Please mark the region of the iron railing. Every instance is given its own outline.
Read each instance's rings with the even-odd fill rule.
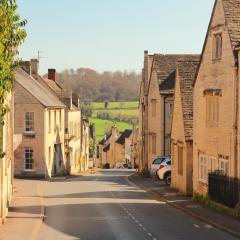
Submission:
[[[236,178],[230,177],[226,175],[219,171],[217,171],[209,173],[208,178],[208,193],[210,197],[211,198],[215,201],[225,205],[231,208],[235,207],[239,201],[239,188],[238,179]]]

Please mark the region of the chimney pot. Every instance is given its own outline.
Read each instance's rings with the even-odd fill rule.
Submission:
[[[30,75],[31,73],[31,65],[30,61],[20,61],[19,66],[20,64],[20,68],[22,68],[26,73]]]
[[[32,74],[37,75],[38,75],[39,63],[38,59],[32,59],[30,60],[31,68],[31,75],[34,75]]]
[[[48,79],[55,81],[56,81],[56,69],[48,69]]]

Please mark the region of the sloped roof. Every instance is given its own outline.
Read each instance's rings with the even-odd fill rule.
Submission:
[[[154,54],[153,67],[151,68],[156,71],[158,79],[159,86],[159,90],[169,90],[174,88],[175,86],[175,72],[177,64],[178,59],[188,59],[186,60],[194,59],[200,55],[186,54],[165,54],[167,55],[161,54]]]
[[[226,20],[226,24],[228,28],[229,33],[233,48],[239,45],[240,43],[240,0],[222,0],[223,4],[224,11]]]
[[[25,72],[24,70],[20,69],[18,69],[16,73],[16,82],[19,84],[36,98],[42,105],[46,107],[61,108],[65,108],[66,106],[50,91],[46,88],[44,87],[32,77]]]
[[[124,131],[116,141],[116,143],[123,145],[125,144],[125,139],[130,137],[131,133],[132,135],[132,130],[127,129],[127,130]]]
[[[178,75],[180,90],[182,107],[184,126],[185,139],[188,140],[192,140],[193,136],[193,83],[196,75],[196,71],[197,71],[200,59],[200,55],[198,60],[192,61],[181,60],[177,62]]]
[[[104,152],[106,152],[110,150],[110,144],[107,144],[103,149]]]
[[[104,138],[99,142],[99,145],[105,145],[106,143],[112,135],[112,134],[111,130],[110,132],[108,132]]]
[[[42,85],[47,88],[59,97],[63,96],[62,95],[62,88],[52,80],[47,79],[42,77],[38,75],[34,75],[33,77]]]

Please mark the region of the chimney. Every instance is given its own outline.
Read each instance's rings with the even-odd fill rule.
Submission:
[[[55,81],[56,79],[56,69],[48,69],[48,79]]]
[[[39,60],[37,59],[32,59],[30,60],[31,68],[31,75],[34,75],[32,74],[37,75],[38,75],[39,64]]]
[[[20,68],[22,68],[27,74],[31,75],[31,65],[30,61],[21,61],[19,62]]]

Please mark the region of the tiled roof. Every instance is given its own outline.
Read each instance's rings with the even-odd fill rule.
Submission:
[[[62,97],[62,91],[63,91],[61,87],[52,80],[50,80],[34,74],[33,77],[41,84],[45,87],[47,88],[55,94],[60,98]]]
[[[234,47],[238,46],[240,43],[240,0],[222,0],[225,14],[226,22],[228,29],[233,48]]]
[[[177,62],[180,59],[195,59],[197,55],[185,54],[165,54],[167,55],[161,54],[156,54],[154,55],[153,66],[153,70],[156,70],[158,78],[159,88],[160,92],[162,90],[166,90],[173,89],[175,85],[175,73]]]
[[[43,106],[47,107],[60,108],[64,108],[66,107],[53,93],[43,86],[37,81],[23,70],[22,69],[18,69],[16,73],[16,82],[19,84],[36,98]]]
[[[123,145],[125,144],[125,139],[130,137],[131,133],[132,135],[132,130],[127,129],[127,130],[124,131],[117,140],[116,143]]]
[[[193,83],[196,75],[196,71],[197,71],[200,59],[200,55],[198,60],[192,61],[181,60],[177,62],[178,75],[180,90],[182,107],[183,115],[184,127],[185,139],[188,140],[192,140],[193,134]]]

